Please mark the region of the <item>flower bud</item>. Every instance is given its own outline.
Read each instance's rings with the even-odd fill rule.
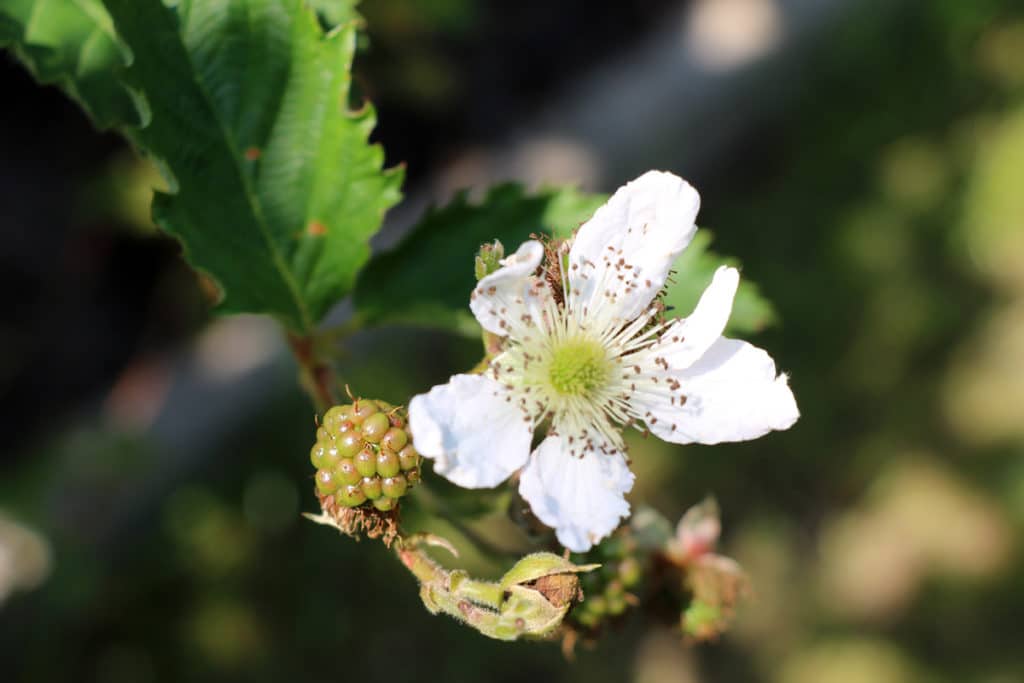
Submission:
[[[692,597],[692,603],[682,612],[680,624],[685,635],[698,640],[708,640],[716,637],[727,628],[738,604],[751,593],[750,582],[741,566],[733,559],[714,553],[721,530],[718,507],[713,498],[709,497],[686,512],[677,526],[675,536],[665,543],[665,557],[682,571],[682,585]]]
[[[501,579],[498,586],[506,596],[501,605],[498,619],[488,635],[502,639],[511,640],[525,635],[537,637],[546,635],[559,626],[570,608],[580,597],[578,573],[592,571],[597,565],[577,565],[557,555],[549,553],[535,553],[520,559]]]
[[[717,503],[713,497],[708,497],[700,503],[690,508],[683,516],[677,526],[674,538],[669,540],[666,547],[666,556],[674,563],[681,566],[694,561],[715,549],[721,530],[719,511]]]

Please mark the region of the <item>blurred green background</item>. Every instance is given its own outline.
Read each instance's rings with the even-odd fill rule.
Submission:
[[[1024,241],[1024,3],[983,0],[821,2],[833,11],[798,33],[788,21],[810,4],[777,0],[652,1],[600,8],[584,2],[365,0],[366,49],[357,61],[357,81],[381,111],[378,136],[392,162],[409,161],[409,202],[440,200],[455,185],[517,175],[532,181],[573,181],[607,192],[652,165],[683,173],[703,194],[700,223],[775,305],[778,323],[750,340],[768,349],[790,377],[804,416],[792,430],[740,445],[684,448],[635,439],[633,501],[649,501],[672,518],[711,491],[724,509],[724,549],[749,571],[757,594],[722,640],[692,650],[671,629],[634,619],[568,664],[553,644],[495,643],[421,608],[412,580],[378,544],[352,542],[297,516],[315,508],[307,452],[313,440],[312,412],[274,328],[258,318],[211,319],[205,289],[148,221],[148,189],[158,177],[113,135],[99,135],[58,91],[41,88],[6,54],[0,63],[6,102],[0,113],[0,297],[0,407],[6,439],[0,470],[0,664],[5,681],[415,681],[762,681],[775,683],[1024,682]],[[360,392],[399,402],[475,362],[475,344],[437,333],[392,327],[356,335],[341,358],[342,375]],[[572,143],[530,140],[531,127],[551,124],[572,139],[573,111],[614,98],[667,34],[675,35],[701,82],[680,95],[679,131],[624,119],[601,138],[625,141],[617,156],[582,132]],[[386,244],[408,220],[399,208],[381,239]],[[687,118],[686,112],[717,96],[717,110]],[[477,572],[497,572],[482,557],[468,557]]]

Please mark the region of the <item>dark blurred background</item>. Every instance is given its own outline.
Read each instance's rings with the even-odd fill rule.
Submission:
[[[752,575],[757,595],[720,642],[687,650],[672,630],[635,619],[568,665],[554,645],[495,643],[421,608],[412,579],[376,543],[354,543],[297,516],[315,507],[308,459],[313,417],[275,327],[261,318],[212,318],[205,288],[148,220],[149,189],[160,177],[114,134],[99,134],[58,90],[38,87],[10,55],[0,55],[0,298],[0,413],[5,441],[0,462],[0,679],[23,681],[415,681],[759,681],[783,683],[1024,682],[1024,257],[1024,3],[998,0],[650,0],[632,3],[436,0],[364,0],[368,31],[357,65],[359,87],[378,107],[380,140],[391,163],[408,162],[407,202],[392,213],[377,246],[392,244],[428,204],[443,201],[456,189],[510,178],[609,191],[650,167],[685,175],[703,194],[700,224],[714,231],[716,250],[736,256],[777,309],[779,323],[755,337],[789,374],[804,416],[793,430],[741,445],[681,448],[637,439],[632,449],[638,480],[631,499],[649,501],[672,518],[711,491],[724,509],[725,547]],[[343,376],[360,392],[399,402],[473,363],[476,344],[436,333],[389,328],[357,335],[341,362]],[[501,567],[470,554],[469,568],[493,576]]]

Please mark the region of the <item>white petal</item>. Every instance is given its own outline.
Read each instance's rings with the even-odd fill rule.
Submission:
[[[667,372],[662,375],[655,391],[642,392],[631,397],[632,406],[639,410],[650,430],[662,439],[677,443],[697,443],[710,444],[754,439],[774,430],[788,429],[800,416],[786,374],[777,375],[774,361],[764,350],[742,341],[720,337],[697,362],[685,370]],[[679,382],[678,391],[672,391],[669,386],[673,380]]]
[[[580,457],[571,457],[563,436],[549,436],[538,446],[521,475],[520,493],[529,504],[534,515],[547,525],[555,529],[558,540],[565,547],[575,552],[585,552],[615,529],[622,518],[628,516],[630,507],[623,495],[632,488],[634,477],[620,452],[603,453],[589,452]]]
[[[734,268],[724,266],[718,268],[710,285],[706,288],[693,312],[687,318],[673,322],[656,343],[635,360],[643,366],[656,366],[655,359],[661,358],[672,369],[681,370],[690,366],[700,358],[716,340],[720,338],[730,316],[739,281],[739,272]]]
[[[551,298],[551,292],[543,280],[533,275],[542,260],[544,251],[543,247],[538,241],[527,241],[520,246],[516,252],[502,261],[503,266],[493,273],[481,279],[471,295],[470,307],[482,327],[490,332],[503,336],[511,334],[513,338],[520,339],[530,334],[529,329],[539,324]]]
[[[676,258],[689,243],[696,231],[695,220],[700,201],[698,193],[685,181],[671,173],[650,171],[623,186],[579,229],[569,254],[568,277],[570,288],[570,305],[580,321],[591,320],[605,328],[633,320],[641,314],[664,285],[669,269]]]
[[[409,423],[415,448],[425,457],[435,459],[434,470],[457,485],[468,488],[484,488],[496,486],[527,462],[532,436],[532,426],[514,404],[506,400],[507,393],[503,386],[483,375],[454,375],[448,384],[435,386],[428,393],[415,396],[410,402]]]

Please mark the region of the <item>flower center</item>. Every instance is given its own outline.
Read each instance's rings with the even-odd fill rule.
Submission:
[[[551,353],[547,369],[549,382],[558,394],[569,396],[585,396],[607,382],[611,368],[605,349],[598,341],[585,338],[576,338],[563,341]]]

